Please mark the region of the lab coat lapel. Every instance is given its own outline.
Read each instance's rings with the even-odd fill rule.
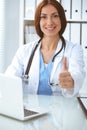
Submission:
[[[39,45],[36,50],[34,55],[30,69],[29,76],[29,85],[31,89],[31,93],[36,93],[37,91],[38,86],[39,82],[39,71],[40,61],[40,57],[39,52],[40,54],[39,48],[40,50],[40,45]]]
[[[58,55],[57,57],[56,55],[56,58],[54,60],[52,69],[51,74],[50,80],[54,79],[53,78],[59,63],[61,62],[61,61],[64,56],[64,49],[62,49],[62,50]],[[58,44],[57,49],[55,53],[56,54],[60,49],[62,45],[62,41],[60,40]]]

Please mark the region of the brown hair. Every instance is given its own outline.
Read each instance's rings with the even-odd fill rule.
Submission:
[[[40,28],[40,17],[42,8],[48,4],[50,4],[54,6],[57,10],[61,21],[61,29],[59,33],[60,37],[62,37],[62,35],[66,27],[66,25],[67,23],[65,14],[64,9],[60,3],[56,0],[42,0],[37,7],[35,13],[35,18],[34,22],[36,31],[40,38],[43,38],[43,33]]]

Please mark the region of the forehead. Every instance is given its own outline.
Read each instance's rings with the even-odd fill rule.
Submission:
[[[57,7],[55,7],[51,4],[47,4],[49,5],[44,6],[41,11],[41,14],[51,14],[55,12],[56,13],[58,13],[58,10],[55,8]]]

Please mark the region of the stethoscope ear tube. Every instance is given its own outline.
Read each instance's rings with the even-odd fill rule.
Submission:
[[[60,49],[54,56],[52,60],[53,63],[55,59],[55,57],[62,51],[63,47],[65,51],[66,44],[65,39],[61,36],[62,43],[62,47]]]
[[[26,76],[27,74],[28,76],[29,72],[32,62],[35,52],[41,40],[41,38],[38,42],[38,45],[37,43],[29,59],[27,67],[25,73]]]
[[[29,74],[28,76],[30,68],[32,63],[33,57],[38,46],[41,40],[41,38],[38,42],[38,45],[37,43],[29,59],[27,67],[25,73],[21,78],[23,79],[21,80],[27,83],[29,78]]]

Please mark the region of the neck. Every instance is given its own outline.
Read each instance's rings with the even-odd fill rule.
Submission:
[[[57,36],[54,38],[45,37],[42,39],[42,43],[41,48],[47,50],[52,50],[56,49],[58,42],[60,39],[60,38],[61,37]]]

